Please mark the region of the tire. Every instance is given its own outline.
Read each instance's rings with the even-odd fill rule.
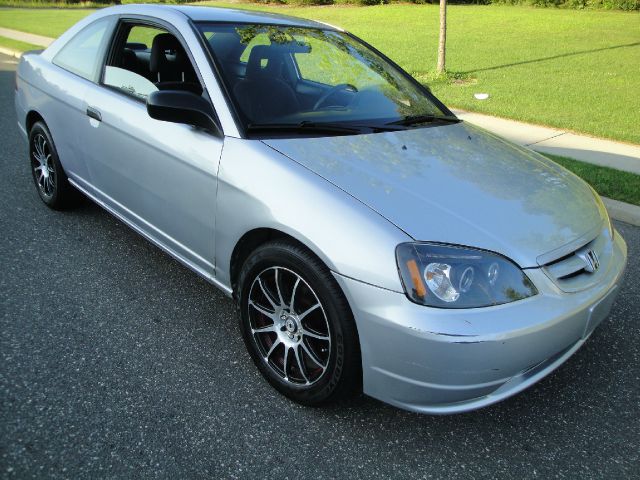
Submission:
[[[51,135],[46,125],[39,120],[32,127],[29,133],[29,155],[32,175],[36,189],[42,201],[49,207],[55,210],[62,210],[72,206],[78,201],[78,193],[69,183],[61,164]]]
[[[353,316],[343,293],[327,268],[320,260],[301,246],[282,241],[273,241],[258,247],[245,262],[239,276],[240,327],[245,344],[254,362],[264,377],[276,390],[298,403],[309,406],[318,406],[339,401],[350,397],[361,390],[362,376],[358,335]]]

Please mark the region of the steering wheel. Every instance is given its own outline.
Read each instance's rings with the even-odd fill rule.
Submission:
[[[314,105],[313,110],[317,110],[327,99],[336,93],[341,91],[346,90],[350,91],[354,93],[358,92],[358,89],[353,85],[346,83],[342,83],[344,84],[339,84],[333,87],[324,93],[317,101]]]

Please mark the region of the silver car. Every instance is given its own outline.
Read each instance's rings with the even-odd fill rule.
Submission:
[[[237,301],[240,314],[240,332],[258,369],[275,389],[301,404],[317,405],[343,398],[359,391],[404,409],[429,413],[456,413],[486,406],[523,390],[559,367],[584,343],[609,312],[617,294],[626,261],[626,243],[614,229],[598,194],[582,180],[545,158],[459,120],[425,88],[377,50],[343,30],[326,24],[281,16],[215,8],[130,5],[99,10],[75,25],[44,51],[24,54],[18,66],[15,101],[20,131],[28,141],[30,166],[37,191],[45,204],[56,210],[74,205],[78,190]]]

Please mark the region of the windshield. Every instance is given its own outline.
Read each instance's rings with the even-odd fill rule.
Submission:
[[[249,24],[199,24],[198,26],[213,54],[238,112],[248,131],[270,131],[295,127],[320,127],[327,131],[333,128],[336,134],[346,134],[363,131],[359,128],[395,129],[408,128],[411,119],[419,119],[422,124],[451,114],[434,98],[397,68],[353,37],[342,32],[314,28]]]

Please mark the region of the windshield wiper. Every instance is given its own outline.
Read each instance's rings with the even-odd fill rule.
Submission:
[[[309,132],[344,133],[343,134],[361,133],[361,128],[349,127],[341,124],[325,122],[316,122],[304,121],[299,123],[289,123],[257,124],[250,124],[246,127],[248,132],[263,132],[292,131],[304,133]]]
[[[412,116],[408,116],[400,120],[395,121],[387,123],[387,125],[402,125],[406,126],[424,123],[429,123],[438,121],[442,121],[452,123],[456,123],[462,121],[458,118],[453,116],[435,115],[416,115]]]

